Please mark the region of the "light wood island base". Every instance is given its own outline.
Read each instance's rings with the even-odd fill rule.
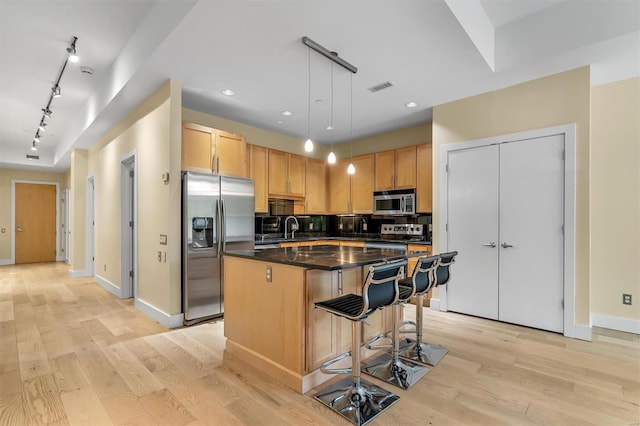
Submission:
[[[322,363],[350,349],[351,323],[336,317],[324,311],[314,309],[314,302],[334,297],[340,294],[359,291],[362,283],[363,272],[361,266],[340,271],[327,271],[236,257],[224,256],[225,280],[225,306],[224,334],[227,339],[226,350],[230,353],[300,393],[304,393],[336,376],[320,372],[319,367]],[[363,340],[391,329],[391,310],[382,310],[371,315],[363,326]]]

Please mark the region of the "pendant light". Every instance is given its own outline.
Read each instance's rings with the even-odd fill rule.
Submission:
[[[310,69],[311,65],[310,54],[310,49],[308,49],[308,130],[307,134],[308,138],[304,144],[304,148],[306,152],[312,152],[314,147],[311,138],[310,132],[311,122],[310,124],[311,116],[311,80]]]
[[[332,62],[331,67],[331,115],[330,130],[333,131],[334,129],[334,103],[333,105],[334,99],[334,73],[333,71],[334,65]],[[336,156],[333,150],[333,134],[331,137],[331,149],[328,155],[327,162],[330,164],[336,164]]]
[[[352,176],[356,171],[352,161],[353,151],[352,152],[353,136],[353,84],[352,80],[353,74],[350,74],[350,162],[347,169],[347,173]]]

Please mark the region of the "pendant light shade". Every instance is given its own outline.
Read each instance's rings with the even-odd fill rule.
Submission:
[[[350,176],[351,175],[355,174],[355,167],[352,162],[348,165],[347,172]]]
[[[314,148],[313,143],[311,139],[307,139],[304,145],[304,148],[306,152],[312,152]]]
[[[328,156],[327,160],[329,164],[335,164],[336,162],[336,156],[334,152],[332,150],[328,155]]]

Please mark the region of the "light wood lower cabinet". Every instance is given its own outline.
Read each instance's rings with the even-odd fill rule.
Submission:
[[[326,300],[350,293],[361,294],[364,275],[368,269],[364,268],[355,268],[343,270],[342,275],[342,287],[340,291],[338,271],[306,270],[307,294],[307,337],[306,341],[307,355],[306,371],[311,371],[319,368],[321,364],[341,354],[351,350],[352,322],[319,309],[314,308],[314,302]],[[359,325],[362,329],[363,342],[372,337],[391,330],[392,320],[391,308],[386,308],[382,310],[378,310]]]

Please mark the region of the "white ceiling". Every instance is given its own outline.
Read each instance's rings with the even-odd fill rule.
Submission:
[[[640,0],[309,0],[149,1],[83,0],[0,0],[0,167],[20,167],[59,171],[67,169],[72,148],[87,148],[168,78],[182,82],[184,106],[306,140],[309,125],[315,142],[326,144],[431,121],[433,106],[581,66],[592,65],[592,81],[602,82],[640,74]],[[65,49],[75,34],[80,63],[69,63],[60,84],[63,96],[52,101],[53,115],[39,149],[40,161],[29,162],[26,157],[53,83],[65,58]],[[307,36],[359,68],[355,75],[334,64],[333,132],[324,128],[331,123],[331,62],[302,45],[301,36]],[[376,94],[366,88],[390,80],[394,86]],[[489,58],[478,34],[489,35]],[[92,77],[80,72],[80,65],[95,69]],[[237,96],[227,97],[220,93],[225,88],[233,88]],[[311,121],[308,117],[309,77],[311,84]],[[420,104],[412,110],[403,105],[411,100]],[[480,34],[474,26],[478,21],[485,23]],[[285,109],[295,112],[290,118],[280,114]],[[351,84],[354,104],[350,109]],[[471,21],[463,14],[471,10]]]

